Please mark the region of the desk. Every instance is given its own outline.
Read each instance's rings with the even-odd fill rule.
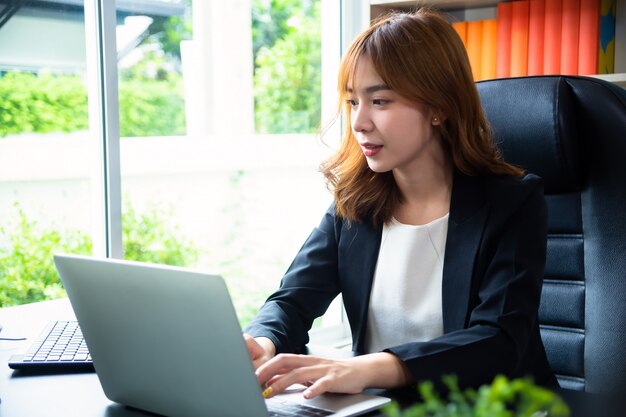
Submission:
[[[8,367],[7,362],[11,355],[25,352],[38,334],[42,331],[46,323],[51,320],[70,320],[75,319],[70,305],[67,299],[61,299],[8,308],[0,309],[0,322],[4,327],[0,336],[5,337],[28,337],[26,341],[0,341],[0,397],[3,401],[0,405],[0,417],[63,417],[99,417],[146,416],[147,414],[114,404],[105,397],[95,373],[56,374],[44,375],[29,375],[15,372]]]
[[[154,415],[113,403],[105,397],[95,373],[56,374],[50,375],[30,375],[11,370],[6,363],[11,355],[25,352],[49,320],[74,320],[74,315],[68,300],[62,299],[0,309],[0,322],[5,326],[0,335],[4,337],[28,337],[26,341],[0,341],[0,409],[0,417],[145,417]],[[626,408],[612,406],[606,399],[571,391],[559,392],[572,408],[572,417],[626,417]],[[363,417],[382,417],[382,413],[370,413]]]
[[[0,337],[28,337],[26,341],[0,341],[0,413],[0,417],[145,417],[154,415],[114,403],[106,398],[95,373],[83,373],[40,375],[24,374],[9,368],[7,364],[10,355],[24,353],[50,320],[74,320],[75,316],[67,299],[56,300],[0,309],[0,323],[5,327],[0,333]],[[381,417],[383,414],[369,413],[365,417]]]

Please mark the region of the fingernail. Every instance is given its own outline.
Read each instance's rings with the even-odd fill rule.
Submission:
[[[272,393],[273,392],[273,388],[270,386],[264,390],[262,394],[264,398],[268,398]]]

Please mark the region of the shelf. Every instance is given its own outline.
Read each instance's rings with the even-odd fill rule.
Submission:
[[[438,9],[448,11],[451,21],[460,20],[474,20],[491,19],[496,17],[496,6],[501,1],[495,0],[406,0],[402,1],[396,0],[370,0],[370,18],[374,18],[394,9],[408,11],[421,6],[430,6]],[[626,89],[626,54],[623,50],[616,47],[615,66],[615,70],[621,72],[613,74],[591,75],[593,77],[606,80]],[[626,42],[626,0],[618,0],[618,4],[616,20],[616,43],[620,45]]]
[[[616,74],[603,74],[589,75],[592,77],[605,80],[610,82],[623,88],[626,89],[626,73],[618,73]]]

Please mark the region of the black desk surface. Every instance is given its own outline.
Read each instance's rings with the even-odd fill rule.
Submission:
[[[58,300],[0,309],[0,322],[4,327],[0,333],[0,337],[28,337],[26,341],[0,341],[0,417],[145,417],[154,415],[113,403],[105,397],[95,373],[54,374],[40,375],[24,374],[10,369],[7,364],[10,355],[24,353],[49,320],[73,320],[74,316],[67,299]],[[611,406],[609,402],[597,397],[564,390],[561,394],[572,407],[572,417],[626,417],[626,409]],[[382,417],[381,413],[370,413],[365,417]],[[314,353],[325,353],[316,349]]]
[[[49,320],[73,320],[74,316],[67,299],[58,300],[0,309],[0,321],[3,327],[0,337],[27,337],[26,341],[0,341],[0,416],[5,417],[41,417],[82,416],[86,417],[117,416],[138,416],[143,415],[128,408],[116,406],[105,397],[95,373],[35,375],[27,375],[10,369],[7,364],[10,355],[24,353]]]

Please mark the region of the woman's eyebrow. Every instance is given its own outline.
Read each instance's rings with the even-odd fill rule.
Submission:
[[[363,89],[363,93],[367,94],[371,94],[378,91],[385,90],[392,90],[392,89],[389,85],[382,83],[378,84],[367,87]],[[348,86],[347,91],[348,93],[352,93],[354,92],[352,88]]]

